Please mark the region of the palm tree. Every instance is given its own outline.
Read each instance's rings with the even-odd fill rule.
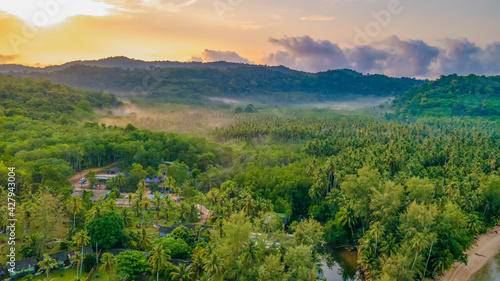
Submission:
[[[217,202],[219,198],[219,190],[217,189],[212,189],[206,194],[206,198],[209,202],[210,200],[210,212],[212,209],[212,205],[216,203],[218,203]]]
[[[168,261],[171,257],[169,256],[170,250],[163,248],[165,247],[161,244],[157,244],[149,254],[150,254],[149,260],[148,261],[154,272],[155,271],[156,271],[157,277],[157,281],[159,280],[159,272],[166,267]]]
[[[190,266],[195,275],[195,277],[200,277],[204,272],[204,267],[203,269],[204,263],[202,256],[203,255],[197,255],[191,260],[191,264]]]
[[[412,247],[412,249],[414,249],[416,253],[414,261],[411,269],[413,269],[417,259],[419,252],[427,245],[427,241],[425,237],[424,238],[424,233],[416,233],[415,235],[410,242]]]
[[[348,205],[346,206],[348,207],[340,209],[343,211],[341,215],[340,220],[343,226],[347,226],[346,225],[350,228],[352,237],[354,238],[353,229],[353,224],[354,226],[357,222],[355,217],[354,210]]]
[[[134,193],[128,193],[128,205],[131,206],[132,204],[131,205],[134,195]]]
[[[126,184],[126,182],[125,178],[122,173],[118,173],[114,178],[116,186],[119,188],[120,192],[123,192],[123,188]]]
[[[253,264],[253,262],[257,260],[259,255],[258,250],[258,249],[255,242],[249,241],[244,244],[242,252],[240,257],[243,262],[244,265],[248,265],[249,266]]]
[[[222,263],[221,261],[215,253],[212,253],[205,261],[204,270],[213,278],[215,278],[221,274],[222,270]]]
[[[164,180],[164,186],[167,193],[168,193],[170,188],[171,189],[174,191],[175,191],[175,186],[174,188],[175,181],[176,180],[170,177],[166,177]]]
[[[46,280],[48,281],[49,276],[50,272],[51,269],[57,266],[57,261],[52,258],[47,254],[45,254],[43,260],[38,262],[39,270],[37,271],[43,271],[44,268],[46,272]]]
[[[139,239],[137,243],[137,246],[139,250],[144,250],[148,249],[151,244],[151,237],[143,227],[141,234],[140,232],[139,237]]]
[[[161,206],[162,201],[161,198],[161,194],[159,192],[155,192],[154,195],[154,197],[153,204],[157,212],[156,217],[156,224],[158,224],[158,220]]]
[[[255,201],[250,193],[245,193],[242,197],[242,199],[240,200],[242,208],[246,213],[247,216],[249,216],[253,211],[255,203]]]
[[[94,218],[98,218],[100,217],[102,213],[102,209],[101,205],[97,204],[93,204],[95,205],[86,213],[86,220],[89,221],[93,220]]]
[[[164,206],[166,210],[166,215],[167,223],[169,220],[169,214],[170,210],[174,208],[176,205],[175,201],[169,196],[165,196]]]
[[[82,199],[76,196],[72,196],[69,200],[67,204],[68,209],[70,210],[73,215],[73,227],[75,230],[76,226],[76,214],[81,210],[82,206]]]
[[[203,235],[204,229],[200,226],[202,225],[196,225],[194,231],[194,232],[196,239],[197,242],[200,242],[201,236]]]
[[[381,236],[384,231],[384,227],[382,226],[380,222],[377,221],[371,225],[371,234],[375,237],[376,241],[375,246],[375,257],[377,253],[378,240],[378,237]]]
[[[121,207],[121,212],[120,212],[123,219],[124,223],[126,227],[131,227],[133,222],[133,221],[130,215],[130,211],[128,207],[123,207],[122,209]]]
[[[88,232],[85,230],[83,230],[81,231],[74,236],[76,237],[73,238],[78,247],[80,247],[81,245],[82,250],[81,254],[80,271],[80,278],[81,276],[82,269],[83,263],[83,255],[84,255],[83,251],[84,247],[88,245],[90,241],[90,237],[88,236]]]
[[[27,201],[23,203],[22,204],[21,206],[23,218],[25,227],[24,231],[28,233],[29,236],[30,225],[31,223],[31,219],[33,215],[33,205],[34,205],[32,201]]]
[[[115,258],[113,254],[109,253],[104,253],[101,258],[101,261],[104,263],[100,266],[100,270],[103,270],[107,275],[107,280],[109,281],[109,274],[115,270],[117,266]]]
[[[71,263],[72,265],[76,264],[77,274],[77,278],[79,278],[79,269],[82,257],[80,252],[75,252],[75,256],[74,254],[71,258]]]
[[[185,214],[189,212],[190,210],[185,201],[183,201],[179,203],[179,208],[180,218],[183,222],[184,220]]]
[[[141,227],[142,229],[145,214],[146,210],[150,207],[151,203],[149,199],[150,198],[145,197],[140,203],[140,207],[143,209],[143,213],[141,221]]]
[[[176,267],[171,274],[173,280],[184,281],[191,280],[191,278],[193,274],[193,272],[190,266],[186,266],[184,263],[180,263],[179,266]]]

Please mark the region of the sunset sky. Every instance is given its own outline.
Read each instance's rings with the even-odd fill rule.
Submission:
[[[394,76],[428,77],[451,73],[500,74],[500,0],[288,0],[106,0],[18,0],[0,2],[0,63],[14,63],[34,65],[58,64],[74,60],[97,59],[112,56],[123,56],[146,60],[212,61],[221,60],[277,65],[281,64],[296,69],[314,72],[337,68],[352,68],[365,73],[383,73]]]

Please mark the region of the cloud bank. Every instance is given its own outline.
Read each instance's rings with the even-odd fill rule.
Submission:
[[[348,48],[342,48],[337,44],[327,40],[315,40],[309,36],[293,37],[286,37],[280,38],[270,38],[269,42],[281,49],[263,58],[263,63],[271,65],[283,65],[294,69],[311,72],[325,71],[331,69],[349,68],[365,73],[378,73],[393,76],[422,77],[433,77],[455,73],[462,75],[467,75],[471,73],[490,75],[500,75],[500,42],[492,43],[483,48],[465,39],[448,39],[442,40],[440,46],[433,46],[421,40],[402,40],[395,35],[382,41],[360,46]]]

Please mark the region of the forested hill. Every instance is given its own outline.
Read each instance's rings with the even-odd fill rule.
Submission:
[[[221,61],[205,63],[199,62],[189,62],[167,61],[144,61],[121,56],[116,56],[114,57],[110,57],[97,60],[81,60],[68,62],[60,65],[55,65],[43,67],[26,66],[17,64],[6,64],[0,65],[0,72],[6,73],[7,72],[29,72],[33,71],[40,72],[51,72],[64,69],[74,65],[81,65],[101,67],[131,69],[149,69],[150,67],[169,68],[174,68],[172,67],[181,68],[187,67],[194,68],[206,68],[223,69],[240,66],[252,66],[248,64],[236,63]],[[286,68],[276,67],[276,69],[288,69]]]
[[[0,75],[0,116],[5,116],[10,117],[20,115],[34,119],[38,119],[69,122],[84,117],[89,117],[94,114],[93,107],[110,107],[122,105],[115,96],[88,90],[76,89],[60,84],[55,84],[46,79],[35,80],[30,78],[23,78]]]
[[[427,117],[432,116],[440,117],[447,116],[486,116],[497,118],[500,116],[500,76],[493,76],[489,77],[473,75],[465,76],[449,75],[451,76],[444,76],[437,80],[412,89],[404,93],[394,100],[394,115],[401,119],[406,119],[414,117],[423,116]]]
[[[222,69],[182,68],[158,68],[129,70],[120,68],[104,68],[79,65],[74,65],[62,70],[48,73],[38,72],[12,73],[13,75],[26,76],[37,78],[44,77],[56,82],[76,87],[113,93],[119,95],[141,94],[143,97],[160,101],[184,103],[189,103],[206,101],[208,97],[216,97],[264,103],[301,103],[333,100],[350,96],[367,96],[392,97],[421,84],[426,81],[404,78],[393,78],[382,75],[366,75],[350,70],[335,70],[313,74],[260,66],[245,66]]]

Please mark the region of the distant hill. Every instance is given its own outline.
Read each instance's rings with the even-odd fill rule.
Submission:
[[[159,101],[178,103],[196,103],[201,104],[209,102],[209,98],[223,98],[262,103],[298,103],[321,102],[361,96],[393,97],[427,81],[405,78],[393,78],[382,75],[366,75],[350,70],[335,70],[317,73],[308,73],[291,70],[285,67],[273,67],[220,62],[209,64],[198,64],[205,67],[162,67],[150,66],[146,68],[144,62],[121,58],[112,58],[101,61],[106,65],[123,65],[119,67],[108,67],[73,64],[57,71],[9,72],[11,75],[36,78],[47,78],[54,82],[66,84],[75,87],[112,93],[118,95],[131,95]],[[124,68],[128,61],[135,65],[143,65],[143,68]],[[172,63],[183,65],[197,65],[192,63]],[[92,63],[102,63],[97,61]]]
[[[500,116],[500,76],[491,76],[491,77],[472,75],[466,76],[460,76],[456,75],[443,76],[437,80],[412,89],[402,94],[393,101],[395,110],[394,116],[398,118],[405,119],[417,116],[435,116],[439,117],[448,116]]]
[[[166,68],[200,68],[223,69],[234,67],[240,67],[244,66],[251,67],[256,65],[228,62],[222,61],[205,63],[199,62],[188,62],[166,61],[146,61],[133,59],[121,56],[117,56],[95,60],[89,60],[81,61],[83,60],[69,62],[59,65],[40,67],[25,66],[17,64],[0,64],[0,73],[17,72],[50,72],[62,70],[75,65],[93,66],[97,67],[110,68],[135,69]],[[268,67],[283,72],[297,72],[282,66],[278,66],[276,67]]]

